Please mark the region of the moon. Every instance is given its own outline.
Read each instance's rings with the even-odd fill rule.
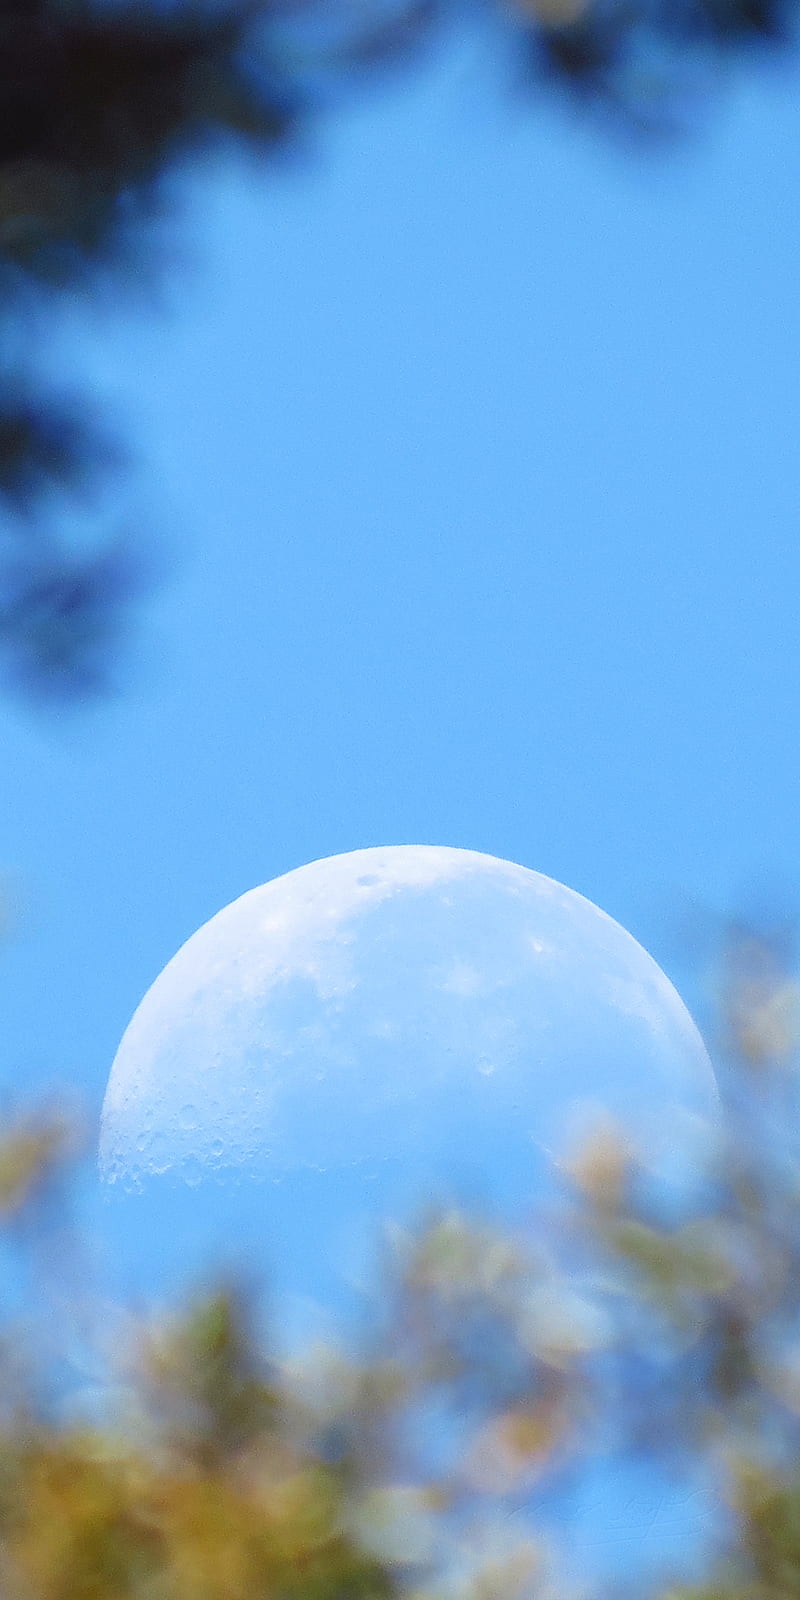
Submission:
[[[222,1261],[268,1282],[272,1343],[288,1353],[357,1321],[374,1278],[375,1246],[381,1223],[413,1221],[427,1202],[463,1203],[513,1223],[550,1194],[572,1118],[604,1108],[629,1128],[646,1158],[673,1167],[693,1128],[713,1125],[718,1101],[713,1073],[702,1039],[678,994],[652,958],[620,925],[581,895],[526,867],[468,850],[428,846],[363,849],[306,865],[243,895],[194,934],[157,977],[127,1028],[112,1066],[102,1113],[99,1157],[112,1283],[145,1300],[174,1294]],[[648,1530],[635,1548],[657,1564],[698,1541],[705,1525],[662,1476],[605,1456],[584,1470],[573,1495],[557,1498],[550,1512],[588,1572],[611,1581],[631,1563],[631,1528]]]
[[[468,850],[407,844],[354,851],[306,865],[243,895],[194,934],[154,981],[125,1032],[110,1073],[101,1119],[100,1172],[105,1190],[147,1194],[214,1189],[217,1225],[238,1234],[245,1211],[257,1215],[266,1231],[294,1241],[283,1254],[329,1260],[333,1242],[364,1219],[403,1214],[428,1199],[459,1198],[513,1213],[542,1193],[577,1108],[603,1107],[628,1125],[650,1151],[674,1148],[681,1119],[713,1112],[716,1096],[712,1069],[699,1033],[677,993],[655,962],[621,926],[581,895],[524,866]],[[186,1218],[200,1217],[195,1200],[188,1201]]]

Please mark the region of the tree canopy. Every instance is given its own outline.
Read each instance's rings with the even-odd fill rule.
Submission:
[[[650,142],[676,138],[713,94],[722,63],[750,66],[765,52],[791,52],[795,35],[795,0],[465,0],[369,0],[357,7],[335,0],[1,0],[0,27],[0,639],[7,673],[26,690],[66,696],[101,691],[127,606],[146,578],[136,548],[110,536],[98,547],[78,550],[64,533],[64,509],[100,495],[109,471],[124,464],[125,450],[100,427],[88,398],[56,391],[37,363],[35,330],[56,314],[63,295],[95,295],[110,283],[129,282],[154,264],[153,219],[170,207],[170,181],[181,168],[223,147],[259,159],[268,178],[269,160],[384,71],[411,70],[432,40],[464,27],[477,28],[486,50],[496,56],[498,92],[557,93],[598,125]]]
[[[690,1189],[677,1206],[618,1127],[606,1124],[565,1158],[562,1210],[506,1230],[483,1218],[446,1210],[395,1236],[382,1264],[378,1310],[358,1343],[317,1346],[278,1361],[266,1345],[256,1299],[234,1283],[207,1284],[192,1303],[104,1329],[110,1308],[65,1274],[65,1222],[77,1149],[74,1128],[53,1108],[7,1120],[0,1145],[0,1569],[5,1600],[439,1600],[546,1600],[567,1592],[557,1537],[540,1512],[571,1476],[623,1452],[638,1473],[659,1472],[666,1494],[701,1496],[708,1525],[686,1568],[606,1583],[598,1600],[626,1594],[657,1600],[795,1600],[800,1582],[800,1388],[797,1339],[800,1304],[800,1154],[796,1137],[798,987],[776,942],[732,931],[721,992],[726,1051],[717,1063],[722,1109]],[[77,1371],[103,1369],[100,1388],[64,1385],[62,1357],[77,1350]],[[23,1257],[32,1267],[24,1294],[10,1293],[9,1265]],[[630,1512],[629,1544],[641,1554],[651,1536]]]

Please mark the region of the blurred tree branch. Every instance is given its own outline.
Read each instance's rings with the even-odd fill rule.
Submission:
[[[719,1125],[709,1131],[707,1159],[677,1207],[639,1161],[623,1131],[608,1122],[563,1165],[569,1186],[561,1212],[515,1233],[453,1211],[431,1216],[387,1245],[379,1315],[358,1350],[308,1350],[282,1365],[264,1356],[253,1302],[237,1285],[216,1287],[195,1303],[138,1329],[108,1375],[107,1399],[91,1423],[71,1423],[47,1374],[14,1358],[17,1312],[9,1303],[0,1328],[0,1576],[7,1600],[400,1600],[549,1600],[560,1591],[557,1559],[539,1529],[539,1497],[569,1480],[591,1457],[612,1461],[622,1451],[638,1470],[664,1469],[668,1480],[704,1494],[714,1531],[700,1555],[706,1580],[639,1587],[652,1600],[795,1600],[800,1588],[800,1161],[796,1119],[785,1118],[786,1077],[797,1077],[796,1033],[753,1051],[753,1020],[793,980],[790,944],[734,926],[722,960],[721,997],[729,1047]],[[0,1228],[25,1252],[63,1218],[63,1182],[78,1148],[70,1121],[53,1109],[19,1116],[0,1139]],[[119,1372],[127,1373],[127,1410],[118,1411]]]
[[[52,397],[43,374],[12,357],[7,332],[24,325],[32,306],[55,317],[63,293],[95,294],[105,282],[131,282],[149,266],[154,246],[151,224],[170,207],[170,179],[181,167],[223,147],[264,161],[292,145],[311,121],[388,68],[409,67],[431,40],[461,27],[478,26],[489,50],[504,41],[526,92],[557,90],[577,107],[635,135],[663,139],[692,121],[700,104],[712,97],[720,66],[767,51],[789,53],[795,41],[796,0],[363,0],[9,0],[0,0],[0,309],[7,347],[0,338],[0,642],[11,681],[34,694],[81,697],[107,688],[124,610],[142,586],[143,570],[119,554],[118,541],[78,557],[65,534],[61,503],[91,491],[125,453],[99,434],[84,404]]]

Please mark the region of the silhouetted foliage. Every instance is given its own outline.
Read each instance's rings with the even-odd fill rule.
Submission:
[[[0,19],[0,236],[8,265],[59,283],[72,281],[100,251],[114,250],[115,237],[152,198],[152,189],[172,162],[226,134],[264,148],[286,138],[294,119],[296,96],[288,79],[268,70],[268,51],[261,50],[258,71],[247,62],[248,33],[264,9],[250,0],[238,0],[219,13],[188,4],[169,12],[156,7],[42,3],[7,7]]]
[[[311,119],[387,67],[409,66],[431,38],[464,25],[483,27],[488,49],[504,29],[528,89],[564,92],[573,103],[638,136],[675,134],[711,89],[710,67],[760,48],[788,50],[795,39],[795,0],[508,0],[508,4],[424,0],[247,0],[139,0],[0,0],[0,306],[12,320],[35,300],[54,309],[63,291],[91,293],[110,277],[119,282],[144,268],[152,248],[152,220],[169,207],[169,180],[181,165],[224,147],[263,159],[290,146]],[[103,553],[77,563],[53,534],[59,493],[83,486],[109,461],[78,406],[53,405],[46,391],[0,348],[0,496],[7,506],[0,536],[10,553],[13,577],[0,580],[0,635],[18,666],[14,680],[38,692],[89,694],[110,681],[114,638],[123,610],[123,568]]]
[[[62,701],[96,695],[113,687],[113,666],[129,603],[144,583],[144,564],[135,552],[122,544],[108,544],[88,555],[50,546],[41,536],[30,551],[24,550],[8,563],[0,581],[0,638],[7,681],[27,694]]]

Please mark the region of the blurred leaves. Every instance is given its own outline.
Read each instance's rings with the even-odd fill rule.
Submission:
[[[150,1405],[159,1418],[160,1429],[178,1454],[210,1469],[235,1457],[271,1429],[278,1401],[263,1367],[249,1323],[249,1310],[243,1296],[235,1291],[218,1293],[192,1309],[186,1317],[156,1331],[145,1345],[145,1376]]]
[[[39,499],[51,491],[54,482],[72,494],[89,495],[100,473],[123,466],[125,458],[117,442],[103,430],[80,397],[45,396],[40,392],[26,393],[26,380],[23,372],[8,376],[0,392],[0,493],[8,511],[21,515],[32,510]]]
[[[728,931],[722,954],[722,967],[719,987],[721,1020],[724,1046],[756,1070],[785,1067],[795,1055],[800,1024],[800,985],[790,970],[792,947],[791,929],[780,927],[762,933],[734,922]]]
[[[233,0],[222,11],[188,3],[175,10],[154,5],[26,2],[5,5],[0,17],[0,238],[7,265],[59,286],[81,277],[104,254],[114,257],[119,236],[154,200],[154,188],[175,159],[227,136],[264,149],[286,137],[295,115],[290,85],[266,70],[266,59],[257,74],[244,59],[251,28],[265,9],[248,0]]]
[[[167,182],[177,165],[226,141],[261,154],[290,138],[298,93],[273,63],[266,38],[256,66],[248,53],[253,28],[271,10],[244,0],[217,9],[190,3],[175,7],[6,0],[0,8],[0,292],[9,344],[20,327],[30,326],[31,296],[54,311],[63,291],[90,291],[111,273],[121,284],[144,263],[150,242],[149,223],[165,209]],[[88,698],[109,688],[124,615],[142,587],[143,565],[130,542],[104,536],[90,547],[64,537],[65,511],[95,494],[103,477],[124,464],[124,453],[78,399],[51,396],[47,379],[0,348],[0,501],[5,502],[0,534],[0,638],[9,681],[29,695],[59,700]]]
[[[0,385],[0,657],[7,681],[29,694],[50,699],[80,697],[108,689],[113,678],[113,659],[118,649],[123,616],[129,601],[147,585],[142,542],[106,536],[89,547],[65,539],[58,526],[68,508],[90,513],[104,481],[125,464],[125,455],[117,440],[80,397],[38,388],[32,375],[17,368]]]
[[[128,604],[148,584],[142,553],[128,542],[109,543],[87,554],[50,545],[42,534],[30,551],[15,551],[4,570],[0,569],[0,640],[7,681],[32,696],[62,703],[107,692],[115,682],[115,670]]]
[[[654,1600],[795,1600],[800,1588],[800,1158],[796,1122],[784,1122],[776,1139],[771,1075],[754,1066],[746,1008],[792,979],[788,943],[759,950],[750,929],[744,958],[725,956],[723,995],[742,1025],[731,1031],[727,1070],[738,1091],[724,1100],[710,1160],[675,1213],[674,1197],[663,1198],[620,1130],[606,1120],[562,1166],[570,1184],[560,1211],[515,1231],[450,1209],[394,1235],[384,1261],[380,1306],[356,1349],[312,1348],[281,1364],[265,1355],[257,1301],[234,1282],[138,1327],[108,1373],[107,1397],[90,1423],[77,1427],[48,1373],[13,1359],[19,1309],[9,1300],[0,1338],[0,1579],[4,1600],[459,1600],[551,1600],[562,1591],[552,1544],[539,1529],[539,1507],[592,1461],[626,1458],[641,1472],[664,1468],[668,1481],[703,1493],[716,1530],[704,1553],[706,1581],[649,1586]],[[0,1226],[26,1249],[52,1227],[63,1238],[62,1184],[79,1147],[71,1121],[56,1110],[10,1120],[0,1143]],[[52,1363],[53,1341],[35,1341],[28,1330],[27,1346]],[[798,1062],[783,1040],[780,1074],[795,1075]]]
[[[652,141],[692,126],[716,93],[722,67],[765,51],[791,51],[796,39],[796,0],[480,0],[170,0],[0,0],[0,484],[0,640],[8,682],[28,696],[60,703],[103,695],[115,681],[115,658],[126,618],[143,588],[137,535],[121,549],[117,533],[75,540],[68,531],[74,506],[125,465],[125,452],[98,431],[79,399],[53,400],[46,372],[35,366],[31,317],[53,321],[71,297],[132,287],[157,264],[164,223],[176,208],[178,174],[222,151],[265,162],[302,146],[320,116],[389,70],[414,66],[432,40],[475,28],[489,50],[505,38],[525,93],[555,92],[608,127]],[[776,997],[756,1025],[779,1046],[792,996]],[[11,355],[22,344],[23,364]]]
[[[22,1116],[10,1124],[0,1137],[0,1217],[6,1222],[30,1209],[59,1182],[74,1162],[79,1148],[78,1133],[73,1123],[62,1111],[50,1110]]]

